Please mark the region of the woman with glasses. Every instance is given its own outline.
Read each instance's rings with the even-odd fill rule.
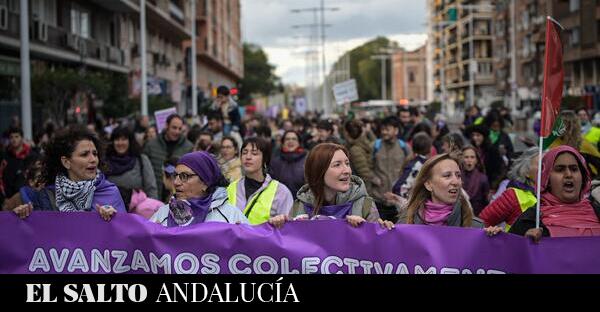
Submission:
[[[289,130],[284,133],[281,142],[281,147],[278,152],[275,154],[270,163],[270,173],[272,177],[287,186],[295,200],[298,191],[304,184],[304,166],[306,159],[307,153],[300,144],[300,136],[294,130]]]
[[[267,165],[269,162],[271,154],[271,148],[269,143],[263,139],[256,137],[252,137],[245,140],[242,146],[242,153],[241,157],[244,174],[242,178],[231,183],[227,188],[229,200],[229,202],[243,212],[251,224],[260,224],[266,222],[272,217],[282,214],[288,215],[293,203],[293,196],[287,187],[282,183],[272,178],[267,172]]]
[[[238,155],[239,150],[237,141],[230,136],[226,136],[222,138],[221,143],[218,161],[221,169],[224,175],[228,182],[232,182],[237,180],[241,178],[242,173],[241,166],[241,161]]]
[[[163,206],[152,216],[150,220],[167,227],[187,226],[199,223],[208,222],[248,223],[246,217],[236,208],[228,203],[227,192],[225,188],[227,182],[223,176],[216,160],[208,152],[199,151],[186,154],[180,158],[173,174],[174,180],[175,194],[168,205]]]

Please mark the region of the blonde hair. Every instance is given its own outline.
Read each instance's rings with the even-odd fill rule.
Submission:
[[[421,168],[416,178],[414,186],[411,192],[407,206],[407,224],[414,224],[416,214],[420,213],[426,202],[426,201],[431,199],[431,192],[425,188],[425,183],[431,179],[433,170],[436,165],[445,160],[451,160],[457,163],[460,169],[460,163],[454,155],[448,154],[444,154],[438,155],[426,161]],[[468,202],[463,195],[461,190],[459,193],[458,201],[460,201],[462,218],[461,227],[471,227],[473,216],[473,212]]]

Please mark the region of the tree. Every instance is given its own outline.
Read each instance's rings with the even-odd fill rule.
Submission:
[[[350,52],[350,74],[356,81],[360,100],[363,101],[382,98],[381,89],[381,61],[370,58],[375,55],[381,54],[381,49],[388,48],[397,44],[391,44],[390,40],[384,37],[377,37],[377,38],[362,45],[348,52],[341,57],[338,62],[342,61],[346,54]],[[386,60],[386,71],[387,99],[391,91],[391,70],[390,61]]]
[[[63,67],[55,67],[35,72],[32,78],[32,99],[34,111],[39,112],[45,112],[46,116],[62,125],[68,122],[67,110],[77,95],[83,93],[91,99],[91,94],[94,98],[104,102],[102,110],[107,117],[121,117],[129,114],[136,108],[128,104],[127,78],[124,74],[109,72],[77,70],[73,68]]]
[[[275,66],[269,64],[267,56],[260,46],[249,43],[244,43],[243,47],[244,57],[244,77],[241,82],[240,95],[240,103],[243,105],[249,104],[253,94],[269,95],[275,91],[281,91],[282,87],[282,84],[279,77],[274,74]]]

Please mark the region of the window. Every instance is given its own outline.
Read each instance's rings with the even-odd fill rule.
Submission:
[[[8,3],[9,11],[13,13],[19,13],[20,1],[18,0],[8,0]]]
[[[579,45],[580,41],[580,29],[578,28],[574,28],[571,30],[570,39],[570,44],[571,46],[575,46]]]
[[[580,8],[580,0],[569,0],[569,11],[572,12],[578,11]]]
[[[90,15],[88,11],[84,10],[74,3],[71,9],[71,33],[76,34],[84,38],[90,38],[90,31],[91,33],[90,24]]]
[[[56,0],[48,0],[44,1],[40,0],[31,0],[31,5],[32,19],[54,26],[56,26],[57,14]]]
[[[410,83],[414,83],[415,81],[415,76],[414,72],[410,71],[412,72],[409,72],[409,81]]]

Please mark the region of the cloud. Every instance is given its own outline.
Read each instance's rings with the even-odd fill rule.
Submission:
[[[327,0],[325,7],[338,7],[338,11],[326,12],[326,23],[333,26],[326,28],[326,56],[328,68],[345,52],[379,36],[385,36],[410,50],[414,49],[423,44],[426,38],[425,31],[426,1],[402,0]],[[291,9],[302,9],[320,6],[320,0],[241,0],[242,12],[242,31],[244,41],[255,43],[263,47],[273,65],[277,66],[276,73],[283,79],[284,83],[293,83],[305,85],[305,52],[310,49],[308,35],[316,36],[315,30],[308,27],[293,29],[292,25],[306,25],[314,22],[314,12],[292,13]]]

